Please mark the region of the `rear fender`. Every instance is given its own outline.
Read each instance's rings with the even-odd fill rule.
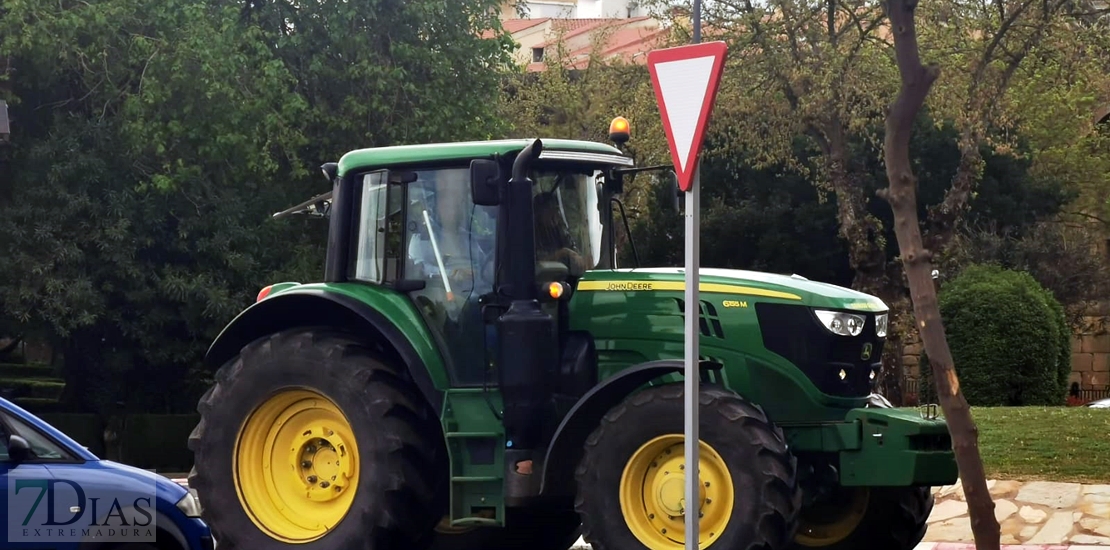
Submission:
[[[385,359],[404,366],[412,380],[434,411],[439,411],[443,401],[443,393],[435,384],[426,366],[436,362],[432,357],[424,357],[416,351],[418,347],[424,350],[435,349],[432,345],[417,345],[395,324],[368,304],[345,294],[310,288],[296,288],[271,296],[252,305],[237,316],[219,335],[208,350],[205,361],[210,368],[217,368],[236,356],[244,346],[258,339],[274,333],[298,327],[321,326],[350,331],[369,342],[377,344]]]
[[[647,384],[664,376],[684,372],[684,360],[658,360],[630,367],[604,380],[580,398],[560,423],[546,452],[540,494],[545,495],[567,489],[567,480],[573,479],[574,472],[582,456],[586,439],[607,412],[635,391]],[[700,364],[703,382],[707,371],[715,371],[721,368],[720,364],[704,361]]]

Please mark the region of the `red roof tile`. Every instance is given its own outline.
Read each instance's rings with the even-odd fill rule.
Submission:
[[[501,22],[504,29],[510,33],[516,33],[541,24],[551,19],[547,17],[542,18],[530,19],[508,19]]]
[[[503,30],[510,35],[535,27],[544,23],[552,18],[545,17],[544,18],[528,19],[510,19],[502,20],[501,23]],[[489,39],[494,37],[494,32],[490,29],[485,29],[480,36],[484,39]]]
[[[624,61],[641,64],[645,62],[647,52],[662,45],[670,30],[662,27],[619,28],[609,36],[607,42],[602,48],[598,55],[602,58],[621,57]],[[569,67],[579,69],[584,68],[588,63],[593,44],[576,49],[568,53]],[[543,63],[533,63],[528,66],[528,71],[540,71],[546,68]]]
[[[565,40],[577,36],[588,33],[603,27],[613,26],[620,27],[650,19],[648,16],[629,18],[600,18],[578,19],[554,19],[552,25],[552,30],[557,33],[563,32],[561,39]],[[536,47],[545,47],[555,44],[561,38],[558,36]]]

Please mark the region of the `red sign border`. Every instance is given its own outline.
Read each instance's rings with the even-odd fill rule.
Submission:
[[[668,142],[680,189],[685,193],[690,190],[697,161],[718,89],[728,45],[722,40],[650,51],[647,56],[647,63],[663,124],[664,129]],[[703,57],[714,57],[713,65],[701,110],[691,145],[691,150],[681,153],[677,151],[670,120],[663,97],[656,69],[656,64]],[[680,169],[682,164],[680,155],[689,155],[685,170]]]

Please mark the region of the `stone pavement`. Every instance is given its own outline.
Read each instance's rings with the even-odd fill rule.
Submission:
[[[995,503],[995,516],[1001,525],[1001,544],[1056,545],[1060,544],[1110,546],[1110,485],[1087,485],[1039,481],[1027,482],[988,480],[988,486]],[[962,488],[957,481],[955,485],[935,488],[936,503],[929,520],[930,526],[924,540],[938,542],[972,542],[973,538]]]
[[[1110,550],[1110,485],[1087,485],[1039,481],[1027,482],[988,480],[987,484],[995,503],[995,515],[1001,527],[1001,540],[1004,550]],[[936,503],[928,521],[930,525],[924,540],[915,550],[974,550],[973,539],[967,507],[962,488],[958,480],[955,485],[934,488]],[[580,539],[573,548],[585,550],[590,546]]]

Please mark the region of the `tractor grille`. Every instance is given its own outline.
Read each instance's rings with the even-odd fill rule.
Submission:
[[[704,300],[700,302],[700,312],[699,319],[700,333],[705,336],[714,337],[721,339],[725,338],[724,331],[715,307],[709,302]],[[676,298],[675,299],[680,314],[685,315],[685,300]]]
[[[764,345],[768,350],[780,355],[795,365],[824,393],[839,397],[865,397],[871,393],[877,381],[885,339],[878,338],[875,334],[875,315],[863,313],[866,318],[865,326],[859,336],[849,337],[832,334],[820,323],[809,307],[788,304],[758,303],[755,306]],[[846,373],[843,381],[839,375],[842,369]],[[870,378],[873,371],[876,379]]]

